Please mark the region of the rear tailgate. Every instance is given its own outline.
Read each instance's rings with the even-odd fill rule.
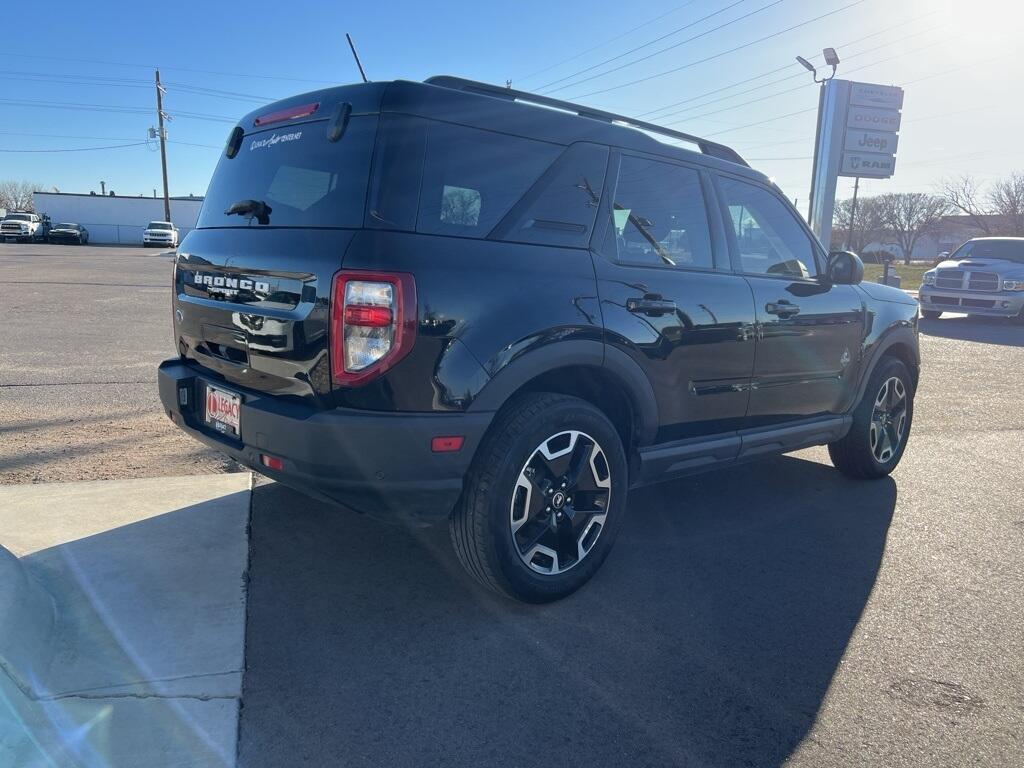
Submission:
[[[258,110],[242,119],[216,169],[196,226],[177,250],[174,292],[174,326],[179,355],[208,369],[212,379],[276,395],[293,395],[323,406],[331,390],[328,333],[331,284],[354,232],[363,225],[365,202],[378,119],[376,111],[383,88],[374,84],[335,88],[302,95]],[[233,207],[241,213],[227,213]]]
[[[332,275],[338,270],[354,230],[218,229],[192,231],[178,254],[174,285],[175,334],[181,356],[196,362],[233,384],[274,394],[288,394],[315,399],[330,392],[330,369],[328,357],[328,317]]]

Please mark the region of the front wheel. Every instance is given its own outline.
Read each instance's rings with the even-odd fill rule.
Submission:
[[[536,603],[558,600],[577,590],[593,576],[611,549],[624,516],[628,486],[626,458],[619,435],[606,416],[591,404],[574,397],[544,393],[521,396],[503,410],[475,457],[460,504],[453,513],[450,528],[454,548],[464,568],[482,584],[515,599]]]
[[[830,457],[835,467],[848,476],[861,479],[872,479],[886,476],[894,470],[904,453],[912,424],[914,388],[910,373],[903,361],[890,357],[884,357],[872,373],[861,401],[854,411],[852,428],[844,438],[828,445]]]

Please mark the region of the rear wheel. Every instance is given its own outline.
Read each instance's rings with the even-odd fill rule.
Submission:
[[[844,438],[828,445],[830,457],[835,467],[850,477],[865,479],[878,478],[890,474],[900,461],[908,441],[913,415],[913,384],[909,371],[903,362],[893,357],[884,357],[872,373],[862,399],[854,411],[852,428]]]
[[[626,460],[619,434],[601,411],[579,398],[550,394],[530,394],[517,399],[503,411],[478,453],[468,477],[464,496],[451,518],[451,536],[456,553],[465,569],[485,586],[519,600],[538,603],[552,601],[569,595],[593,577],[610,550],[624,516],[628,484]]]
[[[942,311],[934,310],[928,310],[922,309],[921,314],[924,319],[938,319],[942,316]]]

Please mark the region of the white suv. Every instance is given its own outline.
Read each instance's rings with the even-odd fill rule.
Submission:
[[[171,222],[165,221],[151,221],[147,227],[143,234],[143,243],[145,247],[156,246],[177,247],[179,240],[179,235],[178,230]]]

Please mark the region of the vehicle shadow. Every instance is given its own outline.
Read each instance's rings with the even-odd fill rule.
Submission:
[[[895,482],[853,483],[827,466],[789,456],[634,492],[628,520],[614,551],[592,582],[571,598],[548,606],[525,606],[491,595],[463,575],[450,550],[446,526],[415,531],[327,507],[277,484],[256,488],[253,500],[246,671],[240,736],[240,764],[246,768],[287,764],[404,765],[780,765],[808,733],[875,582],[896,500]]]
[[[1004,319],[975,316],[960,316],[935,319],[921,319],[919,327],[922,334],[949,339],[1017,347],[1024,347],[1024,326],[1014,324]]]

